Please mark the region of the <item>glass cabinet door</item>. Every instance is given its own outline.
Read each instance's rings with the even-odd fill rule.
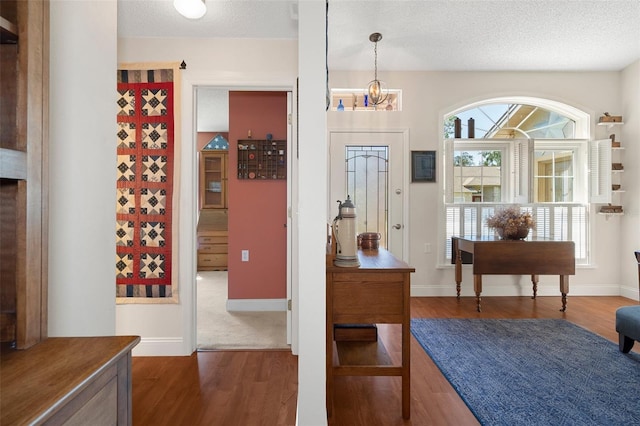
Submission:
[[[201,208],[226,208],[226,157],[225,153],[217,152],[203,152],[201,160]]]

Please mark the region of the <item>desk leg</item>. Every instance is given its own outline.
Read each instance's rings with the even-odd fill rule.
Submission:
[[[531,275],[532,285],[533,294],[532,299],[536,299],[537,293],[537,289],[539,278],[539,276],[537,275]]]
[[[334,329],[333,318],[333,281],[332,274],[327,273],[326,278],[326,306],[325,329],[326,357],[325,361],[326,373],[326,409],[328,418],[332,418],[333,404],[333,384],[334,380],[333,375],[334,352],[333,343],[334,337],[333,333]]]
[[[474,274],[474,290],[476,295],[477,307],[477,312],[481,312],[481,295],[480,297],[482,290],[482,275],[478,274]]]
[[[333,375],[331,371],[327,370],[326,394],[326,405],[327,417],[330,418],[332,417],[333,405]],[[329,369],[330,367],[326,367]]]
[[[460,296],[461,287],[462,273],[462,257],[461,250],[457,249],[456,248],[456,254],[455,273],[456,287],[457,297],[459,300]]]
[[[569,276],[567,275],[561,275],[560,278],[560,291],[562,295],[562,305],[561,312],[565,312],[566,310],[567,301],[567,297],[566,297],[569,291]]]
[[[403,324],[402,351],[402,360],[403,364],[402,373],[402,416],[405,420],[410,418],[410,372],[410,337],[405,335],[405,327]],[[409,335],[410,331],[407,331],[406,335]]]
[[[410,419],[411,387],[410,383],[411,377],[410,365],[411,361],[411,340],[410,323],[411,319],[410,308],[410,280],[409,273],[404,273],[403,288],[403,303],[405,307],[403,310],[402,329],[402,415],[404,419]]]

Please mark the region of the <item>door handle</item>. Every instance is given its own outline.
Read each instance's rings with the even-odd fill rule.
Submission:
[[[394,229],[398,229],[398,230],[402,228],[402,225],[401,224],[397,224],[392,226]]]

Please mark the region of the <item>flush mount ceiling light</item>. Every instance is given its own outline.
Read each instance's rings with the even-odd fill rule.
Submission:
[[[180,14],[189,19],[198,19],[204,16],[207,9],[204,0],[174,0],[173,3],[174,7]]]
[[[377,44],[382,38],[382,34],[375,32],[377,33],[373,33],[369,36],[369,40],[374,43],[374,53],[375,57],[374,64],[374,79],[368,85],[366,94],[368,95],[368,100],[369,104],[374,105],[378,105],[382,103],[387,100],[388,94],[388,90],[385,83],[378,80],[377,75]]]

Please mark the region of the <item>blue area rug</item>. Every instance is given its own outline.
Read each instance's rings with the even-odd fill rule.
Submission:
[[[487,425],[640,425],[640,355],[635,353],[623,354],[618,351],[618,345],[565,320],[555,319],[529,319],[515,320],[493,319],[411,319],[412,333],[482,424]]]

